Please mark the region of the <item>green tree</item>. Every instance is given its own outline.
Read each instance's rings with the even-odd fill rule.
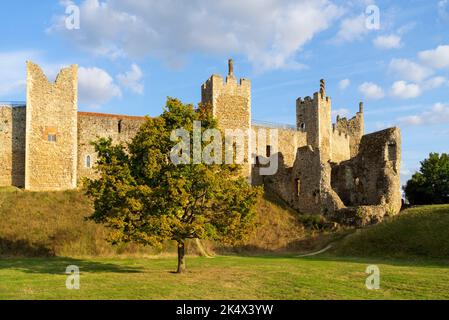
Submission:
[[[212,164],[174,164],[170,159],[170,153],[176,142],[171,141],[170,137],[173,130],[183,128],[192,133],[193,121],[201,121],[203,131],[207,129],[216,128],[217,124],[208,107],[200,106],[197,110],[191,105],[184,105],[178,100],[169,97],[163,114],[156,118],[148,118],[132,141],[126,145],[114,145],[110,139],[101,139],[94,143],[99,159],[96,166],[100,178],[93,180],[86,180],[86,193],[93,201],[95,210],[90,219],[111,228],[109,239],[113,244],[124,242],[137,242],[145,245],[160,246],[163,241],[172,240],[177,241],[178,253],[178,273],[185,272],[185,244],[187,239],[211,239],[230,245],[245,240],[254,227],[255,212],[254,208],[260,189],[251,187],[240,175],[241,169],[238,165]]]
[[[408,182],[404,188],[405,194],[410,203],[414,205],[431,204],[438,204],[449,203],[449,155],[445,153],[440,154],[436,153],[431,153],[428,158],[421,162],[421,167],[419,172],[416,172]]]

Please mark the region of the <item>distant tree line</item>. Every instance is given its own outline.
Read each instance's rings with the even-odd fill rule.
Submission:
[[[403,188],[407,199],[411,205],[438,204],[445,204],[449,203],[449,155],[445,153],[440,154],[436,153],[430,153],[429,158],[422,161],[420,170],[416,172]]]

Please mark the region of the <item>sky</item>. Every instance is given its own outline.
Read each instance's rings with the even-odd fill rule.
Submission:
[[[183,102],[197,104],[200,100],[200,87],[214,72],[226,76],[227,58],[233,58],[236,76],[252,80],[252,120],[295,124],[295,102],[298,97],[310,96],[319,89],[319,79],[325,78],[327,94],[332,98],[333,115],[352,117],[358,109],[358,102],[364,101],[366,133],[398,125],[402,131],[403,160],[401,173],[403,183],[420,167],[419,163],[431,152],[449,152],[449,0],[386,0],[382,1],[354,0],[345,1],[331,0],[188,0],[61,0],[17,0],[0,2],[0,101],[25,101],[25,61],[30,60],[41,65],[50,80],[54,80],[60,68],[73,64],[79,65],[79,110],[97,112],[156,116],[161,113],[167,96],[180,98]]]

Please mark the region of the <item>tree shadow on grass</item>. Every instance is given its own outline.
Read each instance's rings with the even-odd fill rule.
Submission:
[[[44,245],[36,244],[31,244],[27,241],[21,240],[16,241],[0,238],[0,269],[13,269],[20,270],[26,273],[41,274],[65,274],[67,266],[73,265],[79,267],[81,273],[100,273],[104,272],[119,273],[138,273],[142,272],[142,268],[125,266],[117,264],[94,261],[90,260],[61,257],[56,257],[54,253]]]
[[[0,269],[12,269],[19,270],[25,273],[38,274],[65,274],[67,267],[73,265],[78,267],[81,274],[84,273],[140,273],[144,270],[140,267],[132,267],[111,263],[88,260],[62,257],[52,257],[50,258],[14,258],[0,259]]]

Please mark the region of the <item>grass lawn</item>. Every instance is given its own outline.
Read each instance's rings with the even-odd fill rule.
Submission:
[[[25,259],[0,259],[0,299],[449,299],[449,264],[444,262],[407,261],[324,257],[297,258],[293,257],[230,257],[221,256],[210,259],[189,256],[187,261],[189,272],[181,275],[172,273],[176,266],[176,258],[132,259],[71,259],[67,258]],[[375,264],[381,269],[381,290],[367,290],[365,286],[366,267],[371,264]],[[78,265],[81,272],[81,290],[68,290],[65,286],[66,277],[65,268],[69,265]]]

